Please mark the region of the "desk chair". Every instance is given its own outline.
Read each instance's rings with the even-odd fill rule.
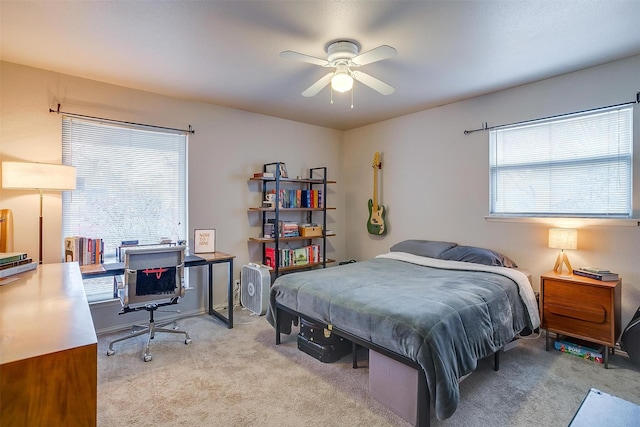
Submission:
[[[126,251],[125,259],[124,278],[118,282],[117,292],[123,308],[119,315],[144,310],[149,312],[149,326],[134,325],[130,335],[111,341],[107,351],[108,357],[116,353],[113,347],[114,343],[142,335],[149,334],[144,349],[143,358],[145,362],[153,360],[148,350],[150,342],[157,332],[185,334],[185,344],[191,344],[191,339],[187,331],[178,331],[174,321],[155,325],[154,312],[160,307],[176,304],[185,293],[184,278],[184,272],[185,246],[173,246],[171,247],[145,248],[133,248]],[[175,328],[165,328],[169,323],[174,323]]]

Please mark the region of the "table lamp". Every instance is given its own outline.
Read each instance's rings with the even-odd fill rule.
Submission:
[[[567,277],[563,275],[563,268],[566,263],[568,270],[568,276],[572,275],[573,270],[569,261],[567,255],[564,251],[566,249],[577,249],[577,229],[557,228],[551,228],[549,231],[548,248],[561,249],[557,257],[553,270],[562,276]]]
[[[2,189],[27,190],[38,190],[40,194],[39,237],[39,264],[42,264],[43,254],[43,195],[44,191],[57,191],[74,190],[76,187],[76,171],[74,167],[65,165],[57,164],[17,162],[2,162]]]

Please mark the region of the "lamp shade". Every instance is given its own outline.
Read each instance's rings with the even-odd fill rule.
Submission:
[[[71,166],[56,164],[17,162],[2,162],[2,188],[9,189],[58,190],[74,190],[76,187],[76,168]]]
[[[353,87],[353,78],[347,74],[341,74],[337,74],[332,77],[331,83],[333,89],[339,92],[345,92],[349,90]]]
[[[353,77],[349,73],[348,67],[341,64],[337,66],[337,69],[334,75],[331,79],[331,85],[333,90],[340,92],[345,92],[351,90],[353,86]]]
[[[557,228],[550,228],[549,231],[548,247],[558,249],[577,249],[577,229]]]

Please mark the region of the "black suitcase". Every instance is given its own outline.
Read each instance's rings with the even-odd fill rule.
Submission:
[[[639,307],[632,319],[624,330],[621,336],[620,343],[621,348],[628,354],[631,361],[636,364],[640,365],[640,307]]]
[[[297,337],[298,349],[325,363],[333,363],[351,352],[352,346],[351,342],[343,338],[338,336],[322,326],[315,324],[304,319],[300,319],[300,331]]]

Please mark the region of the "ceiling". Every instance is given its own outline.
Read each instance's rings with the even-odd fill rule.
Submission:
[[[414,1],[239,1],[25,1],[0,0],[0,59],[6,61],[161,94],[234,108],[331,128],[346,130],[437,106],[640,54],[640,0]],[[350,93],[335,94],[332,106],[329,86],[310,99],[300,94],[328,71],[322,67],[279,57],[281,51],[290,50],[325,59],[327,43],[338,39],[356,40],[364,52],[384,44],[397,48],[398,56],[363,66],[359,69],[397,88],[394,94],[384,96],[356,81],[351,109]]]

